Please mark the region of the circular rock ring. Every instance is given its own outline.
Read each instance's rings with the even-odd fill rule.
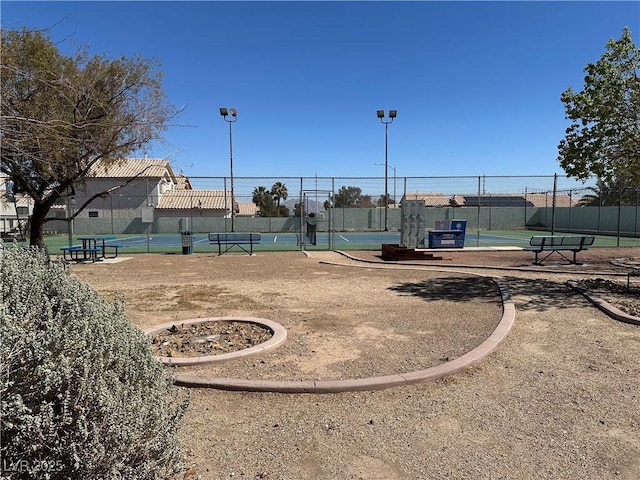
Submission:
[[[287,336],[287,332],[285,328],[276,322],[267,319],[248,317],[207,317],[176,322],[172,322],[149,328],[143,332],[151,338],[165,331],[178,323],[183,326],[213,322],[244,322],[258,324],[272,331],[272,337],[267,341],[249,348],[223,354],[193,357],[176,357],[156,356],[164,365],[181,366],[192,366],[206,363],[221,362],[258,355],[276,348],[283,344],[286,340]]]

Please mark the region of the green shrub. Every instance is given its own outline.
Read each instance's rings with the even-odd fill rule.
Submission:
[[[149,340],[126,318],[123,301],[116,299],[112,304],[100,298],[97,292],[67,274],[61,266],[48,263],[46,255],[39,250],[26,248],[5,248],[0,244],[0,275],[2,298],[0,306],[1,370],[0,386],[2,442],[1,446],[2,478],[101,479],[121,478],[132,479],[174,478],[181,468],[177,429],[188,404],[171,382],[161,364],[153,357]]]

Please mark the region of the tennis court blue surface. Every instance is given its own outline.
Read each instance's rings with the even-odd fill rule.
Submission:
[[[334,232],[331,243],[327,232],[318,232],[315,245],[309,239],[303,236],[304,247],[300,247],[300,235],[293,232],[261,233],[261,242],[254,246],[254,251],[280,251],[305,249],[310,250],[376,250],[381,249],[382,244],[400,244],[400,232],[390,232],[376,231],[374,232]],[[109,239],[104,242],[108,245],[121,245],[129,248],[123,248],[122,253],[176,253],[183,252],[182,239],[179,233],[173,234],[151,234],[109,235]],[[550,234],[550,232],[525,230],[499,230],[474,232],[467,230],[464,244],[465,248],[474,247],[495,247],[527,247],[532,236]],[[613,235],[595,235],[596,239],[593,247],[640,247],[640,237],[625,237]],[[209,244],[208,233],[194,233],[193,238],[193,253],[217,251],[217,247]],[[51,251],[59,252],[61,247],[69,244],[68,238],[65,234],[46,238],[47,244]],[[573,234],[569,232],[556,232],[557,235]],[[79,241],[77,236],[75,242]]]
[[[377,246],[384,244],[400,244],[400,232],[337,232],[332,235],[336,247],[352,245]],[[128,246],[171,247],[179,247],[183,244],[180,234],[152,234],[148,236],[144,235],[120,236],[106,243],[123,244]],[[477,233],[467,232],[465,238],[465,245],[469,246],[484,245],[507,245],[522,246],[528,243],[528,233],[524,234],[526,238],[521,236],[497,235],[481,233],[479,237]],[[295,246],[300,244],[300,235],[293,233],[261,233],[261,246],[266,247],[270,245],[277,246]],[[193,237],[194,250],[199,246],[209,246],[208,233],[195,233]],[[325,232],[319,232],[316,237],[316,246],[329,245],[329,235]],[[303,236],[303,242],[308,245],[311,241]]]

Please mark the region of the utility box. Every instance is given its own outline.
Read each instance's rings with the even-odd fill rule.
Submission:
[[[425,224],[426,208],[424,200],[407,200],[403,198],[401,205],[401,235],[400,246],[408,248],[415,248],[424,247],[425,243]]]

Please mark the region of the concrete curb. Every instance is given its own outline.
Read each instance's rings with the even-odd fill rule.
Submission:
[[[236,391],[291,393],[335,393],[359,391],[371,391],[412,384],[424,383],[457,373],[482,360],[497,349],[507,336],[515,321],[515,307],[507,286],[495,278],[491,278],[498,286],[503,308],[502,314],[499,324],[489,337],[477,347],[465,354],[449,362],[422,370],[407,373],[356,379],[332,380],[287,381],[251,380],[224,378],[195,377],[186,375],[176,375],[173,382],[179,386],[195,388],[212,388],[221,390]]]
[[[253,323],[261,325],[267,328],[273,332],[272,337],[267,341],[249,348],[241,350],[218,355],[195,357],[169,357],[155,356],[164,364],[170,366],[187,366],[200,365],[206,363],[218,363],[258,355],[276,348],[283,344],[286,340],[287,336],[287,331],[283,326],[273,321],[261,318],[245,317],[208,317],[204,318],[192,319],[178,322],[171,322],[150,328],[144,331],[145,334],[152,337],[160,333],[164,333],[169,328],[176,324],[185,325],[190,325],[211,322],[233,321]]]
[[[583,296],[599,309],[612,318],[616,320],[635,325],[640,325],[640,318],[627,314],[604,300],[597,297],[587,290],[581,287],[574,281],[567,281],[567,284],[575,291],[582,294]]]
[[[626,277],[627,273],[623,272],[594,270],[582,270],[567,268],[563,264],[562,268],[558,268],[527,266],[491,266],[472,264],[447,264],[443,261],[431,261],[431,263],[427,260],[420,263],[407,261],[391,261],[367,259],[363,259],[352,255],[345,251],[337,250],[335,252],[351,260],[368,264],[407,267],[434,267],[439,270],[444,268],[461,269],[473,269],[528,272],[552,274],[592,275],[622,277]],[[450,248],[445,252],[451,252]],[[499,251],[495,249],[491,251]],[[442,252],[446,250],[439,250]]]

